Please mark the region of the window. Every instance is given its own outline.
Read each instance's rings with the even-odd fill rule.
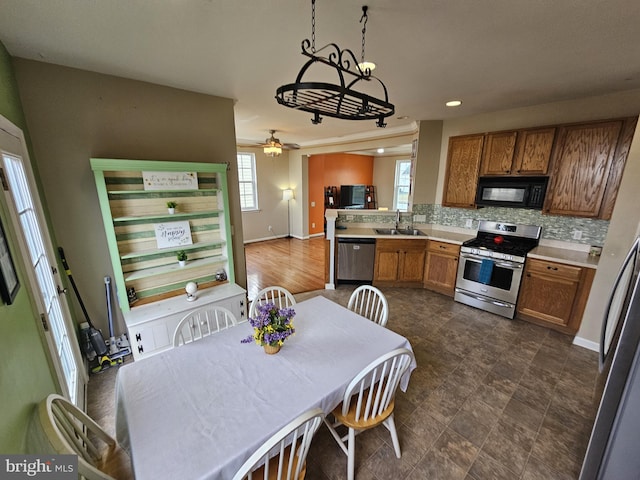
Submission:
[[[411,173],[411,160],[397,160],[396,163],[394,189],[393,210],[408,211],[409,207],[409,200]]]
[[[257,182],[255,162],[255,155],[252,153],[238,153],[237,157],[241,211],[249,211],[258,210],[257,186]]]

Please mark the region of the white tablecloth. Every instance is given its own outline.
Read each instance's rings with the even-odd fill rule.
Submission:
[[[295,305],[295,334],[287,339],[279,354],[268,355],[254,343],[241,345],[240,340],[252,332],[251,325],[245,323],[201,340],[121,367],[116,380],[116,432],[118,440],[131,452],[136,479],[229,479],[252,453],[274,433],[304,411],[318,406],[328,413],[340,403],[345,387],[361,369],[383,354],[400,347],[411,348],[407,339],[362,317],[323,297],[318,296]],[[403,383],[406,390],[410,371]]]

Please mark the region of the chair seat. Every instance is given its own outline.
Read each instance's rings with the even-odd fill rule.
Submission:
[[[131,461],[127,452],[118,445],[113,445],[108,447],[101,452],[101,458],[96,463],[97,468],[115,479],[122,480],[134,480],[134,476],[131,467]]]
[[[336,420],[348,427],[357,430],[365,430],[376,426],[384,422],[394,411],[394,404],[395,398],[390,403],[387,408],[374,418],[369,418],[366,420],[363,418],[356,420],[356,413],[357,403],[355,400],[351,402],[350,408],[346,415],[343,415],[342,410],[342,403],[335,408],[332,413]],[[363,405],[366,401],[366,397],[363,401]]]
[[[268,480],[278,480],[278,468],[279,457],[276,456],[269,460],[269,471]],[[291,447],[290,445],[284,450],[283,459],[283,467],[282,471],[285,472],[288,470]],[[252,472],[252,478],[259,480],[264,479],[264,464],[261,467]],[[306,473],[306,460],[303,465],[297,480],[304,480]],[[292,472],[295,472],[299,459],[298,455],[294,455],[294,464],[292,468]]]

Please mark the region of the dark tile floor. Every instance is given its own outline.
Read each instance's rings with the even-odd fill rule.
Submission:
[[[456,480],[534,480],[577,479],[596,409],[593,397],[597,372],[597,353],[572,345],[572,338],[522,321],[512,321],[456,303],[449,298],[420,289],[383,288],[390,306],[389,328],[407,337],[411,342],[419,366],[412,374],[409,391],[397,393],[395,415],[402,451],[402,459],[395,458],[389,432],[383,427],[364,432],[356,438],[356,477],[361,480],[437,479]],[[346,457],[322,425],[314,440],[308,458],[307,480],[346,479]],[[108,430],[113,431],[113,385],[117,369],[92,376],[89,383],[89,413]],[[352,287],[341,287],[334,291],[322,291],[296,295],[298,300],[320,294],[346,306]]]

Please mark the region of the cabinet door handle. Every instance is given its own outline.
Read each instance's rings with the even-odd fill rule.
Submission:
[[[558,269],[557,267],[547,266],[547,269],[557,271]]]
[[[446,249],[447,247],[440,245],[439,248],[442,249]]]
[[[138,348],[138,352],[140,353],[144,353],[144,350],[142,345],[139,345]]]
[[[136,341],[140,342],[141,340],[141,334],[139,333],[137,333],[135,339],[136,337]]]

